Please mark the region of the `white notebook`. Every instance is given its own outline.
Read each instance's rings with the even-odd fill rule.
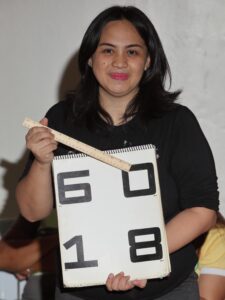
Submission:
[[[140,146],[108,151],[106,152],[132,164],[132,171],[127,173],[83,154],[60,156],[53,158],[53,171],[58,222],[63,282],[65,287],[79,287],[105,284],[107,278],[110,272],[116,274],[123,271],[133,279],[142,279],[161,278],[167,276],[170,272],[170,263],[162,209],[155,149],[152,145]]]

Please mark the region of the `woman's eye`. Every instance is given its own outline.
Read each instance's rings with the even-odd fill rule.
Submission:
[[[136,50],[128,50],[128,55],[130,56],[134,56],[138,54]]]
[[[103,49],[103,53],[108,54],[108,55],[113,53],[113,49],[109,48],[105,48],[107,49]]]

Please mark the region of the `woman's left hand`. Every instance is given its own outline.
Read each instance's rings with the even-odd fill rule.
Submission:
[[[125,276],[124,272],[121,272],[116,275],[112,274],[109,274],[109,275],[106,282],[106,286],[109,292],[110,291],[126,291],[131,289],[135,287],[143,288],[146,286],[147,282],[147,280],[130,280],[130,276]]]

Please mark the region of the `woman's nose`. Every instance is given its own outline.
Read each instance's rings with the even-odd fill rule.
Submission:
[[[117,53],[114,57],[113,62],[113,66],[121,68],[123,68],[127,66],[127,58],[125,54],[123,53]]]

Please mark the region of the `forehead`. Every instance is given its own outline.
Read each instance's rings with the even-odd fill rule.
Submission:
[[[115,44],[134,44],[132,43],[138,44],[145,45],[144,41],[137,30],[133,25],[132,23],[127,20],[118,20],[114,21],[111,21],[105,25],[103,29],[102,30],[100,38],[100,42],[109,42]]]

